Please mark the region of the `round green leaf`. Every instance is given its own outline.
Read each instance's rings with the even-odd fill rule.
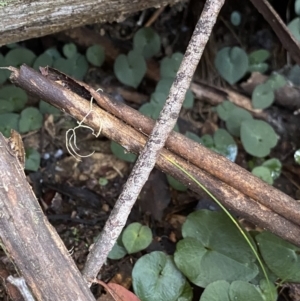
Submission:
[[[114,155],[119,159],[124,161],[134,163],[136,159],[138,157],[134,154],[126,152],[124,148],[119,144],[113,141],[111,141],[111,150]]]
[[[201,296],[200,301],[231,301],[228,294],[230,285],[227,281],[221,280],[220,280],[212,283],[207,286]]]
[[[221,120],[226,121],[229,117],[233,109],[237,108],[237,106],[231,102],[227,100],[224,101],[216,107],[216,110],[218,115]]]
[[[53,60],[54,61],[59,58],[62,57],[59,51],[54,47],[47,49],[44,53],[49,55]]]
[[[185,134],[185,136],[194,141],[200,144],[202,143],[202,142],[201,138],[197,135],[191,132],[187,131]]]
[[[19,68],[22,64],[25,64],[29,66],[32,66],[35,60],[36,56],[31,50],[24,48],[16,48],[11,50],[6,54],[5,59],[8,66],[11,66]]]
[[[146,27],[139,29],[135,34],[133,40],[134,50],[138,51],[143,55],[145,59],[148,59],[159,53],[161,44],[160,37],[152,28],[148,27]]]
[[[296,163],[299,164],[300,164],[300,149],[298,149],[294,154],[294,158]]]
[[[168,57],[163,58],[161,62],[160,69],[160,74],[162,78],[175,78],[177,72],[181,63],[183,58],[183,54],[181,53],[174,53],[170,58]]]
[[[10,75],[10,71],[8,70],[0,69],[0,85],[1,85],[8,79]],[[7,67],[8,65],[6,61],[5,60],[4,56],[1,53],[0,55],[0,67]]]
[[[252,104],[255,109],[264,109],[269,107],[270,106],[271,106],[275,99],[275,96],[272,88],[268,83],[264,83],[256,86],[252,93]]]
[[[259,289],[258,289],[253,285],[244,281],[234,281],[230,286],[229,290],[229,294],[230,300],[235,301],[233,300],[244,301],[265,301]]]
[[[129,254],[135,253],[145,249],[149,246],[152,241],[152,234],[151,229],[147,226],[143,226],[142,224],[135,222],[137,223],[132,223],[126,227],[122,235],[122,242],[124,246],[128,253]]]
[[[86,57],[89,63],[90,63],[95,66],[100,67],[103,63],[105,59],[105,53],[104,48],[100,45],[93,45],[88,48],[86,52]]]
[[[167,180],[170,186],[176,190],[179,191],[183,192],[187,190],[187,187],[179,181],[173,177],[169,175],[167,175]]]
[[[141,82],[146,72],[147,68],[145,60],[143,56],[139,52],[135,51],[130,51],[127,56],[123,54],[119,55],[115,61],[114,66],[114,72],[119,81],[124,84],[132,87],[137,88]]]
[[[260,252],[265,262],[271,271],[275,274],[282,280],[285,282],[300,282],[300,249],[269,232],[263,232],[258,235],[254,238],[257,240]]]
[[[186,285],[186,279],[174,264],[172,258],[161,252],[156,251],[146,255],[145,255],[138,260],[135,265],[132,272],[133,284],[133,288],[136,295],[143,301],[171,301],[178,300],[183,293],[183,291]]]
[[[276,145],[278,140],[278,136],[273,129],[269,124],[263,121],[259,120],[249,119],[251,120],[246,120],[242,122],[241,127],[241,141],[247,153],[256,157],[260,157],[261,158],[267,156],[270,152],[272,148]]]
[[[43,67],[50,66],[50,68],[53,64],[53,60],[54,61],[52,57],[48,54],[46,53],[44,53],[39,56],[38,56],[34,62],[33,67],[35,70],[39,70],[39,67]]]
[[[23,133],[40,129],[42,127],[43,123],[43,116],[38,109],[37,109],[33,107],[28,107],[22,111],[20,115],[19,125],[19,129],[20,133]]]
[[[233,135],[239,137],[240,135],[240,130],[242,122],[246,120],[252,120],[253,118],[251,114],[247,111],[246,110],[239,107],[235,107],[231,112],[228,117],[226,121],[226,126],[229,132]]]
[[[66,58],[70,58],[74,57],[77,53],[77,46],[73,43],[68,43],[63,46],[63,54],[64,54]]]
[[[212,149],[215,151],[229,159],[230,161],[234,162],[237,156],[238,148],[236,143],[234,139],[226,130],[222,129],[218,129],[214,134],[213,138],[215,147]]]
[[[14,111],[14,106],[12,102],[8,100],[2,99],[0,99],[0,114],[12,112]]]
[[[269,69],[269,65],[266,63],[257,63],[259,64],[254,64],[249,66],[248,71],[251,72],[259,72],[263,74],[264,73]]]
[[[240,80],[246,73],[248,69],[248,57],[245,51],[238,47],[229,48],[231,47],[225,47],[220,50],[217,54],[215,60],[215,66],[221,76],[230,84],[234,84]]]
[[[121,237],[119,237],[116,242],[112,249],[108,255],[108,258],[114,260],[118,260],[124,257],[127,253],[126,249],[124,247],[120,238]]]
[[[199,286],[204,287],[213,282],[219,280],[225,280],[229,281],[240,280],[251,281],[258,273],[258,268],[254,263],[255,257],[244,238],[229,218],[222,212],[213,212],[206,210],[200,210],[189,215],[182,228],[182,235],[185,238],[177,243],[174,259],[177,266],[190,281]]]
[[[275,158],[272,158],[268,160],[264,162],[263,162],[262,166],[266,167],[270,170],[272,179],[274,180],[278,178],[279,177],[281,173],[282,166],[281,161]]]
[[[6,138],[10,137],[11,131],[11,129],[18,130],[18,128],[19,114],[9,113],[3,113],[5,114],[0,114],[0,131]]]
[[[98,181],[99,185],[102,186],[106,186],[108,183],[109,182],[107,178],[103,177],[100,177]]]
[[[287,25],[287,26],[291,33],[298,42],[300,41],[300,18],[298,17],[294,19]]]
[[[25,170],[33,171],[37,171],[40,165],[40,163],[41,157],[39,152],[34,149],[30,148],[29,148],[25,150],[26,155],[25,160]]]
[[[273,179],[271,175],[271,172],[267,167],[263,166],[257,166],[259,167],[255,167],[252,171],[252,175],[253,174],[262,180],[271,185],[273,185]]]
[[[201,138],[201,144],[208,148],[212,149],[214,147],[214,143],[213,138],[211,135],[207,134],[205,136],[204,134]]]
[[[230,20],[232,24],[232,25],[237,26],[239,26],[241,22],[241,13],[237,11],[234,11],[231,13]]]
[[[20,88],[13,85],[6,85],[0,89],[0,99],[3,99],[9,101],[13,106],[13,111],[19,111],[23,109],[26,103],[28,98],[26,92]]]

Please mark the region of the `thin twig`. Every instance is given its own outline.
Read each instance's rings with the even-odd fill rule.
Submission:
[[[169,134],[172,130],[177,120],[186,92],[190,85],[194,73],[217,18],[219,12],[225,0],[207,0],[188,47],[171,88],[165,105],[144,148],[141,152],[125,186],[110,215],[98,239],[95,243],[89,255],[84,269],[83,274],[86,279],[95,279],[106,259],[108,254],[112,248],[126,223],[129,214],[143,186],[147,180],[151,171],[155,165],[156,160]]]

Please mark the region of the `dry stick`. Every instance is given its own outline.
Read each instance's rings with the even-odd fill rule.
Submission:
[[[240,216],[245,218],[251,221],[260,227],[268,229],[282,238],[300,246],[300,227],[296,225],[240,192],[215,178],[208,173],[198,168],[184,159],[163,149],[157,161],[157,167],[167,173],[172,175],[194,191],[201,193],[202,189],[168,160],[171,160],[177,163],[211,191],[227,208],[231,209]],[[13,73],[10,79],[19,86],[67,113],[71,115],[78,120],[82,120],[90,109],[90,103],[84,98],[50,80],[27,66],[22,66],[19,71],[14,68],[10,68]],[[145,136],[124,123],[115,117],[98,107],[94,106],[93,111],[86,120],[86,124],[97,131],[99,127],[99,119],[100,117],[102,128],[102,134],[126,147],[129,151],[138,154],[142,149],[145,144],[146,140]],[[90,97],[81,91],[80,94]],[[222,170],[227,174],[226,168]]]
[[[157,158],[176,122],[187,90],[189,87],[194,73],[217,18],[219,12],[225,0],[207,0],[188,47],[171,88],[165,105],[144,148],[140,154],[119,198],[116,203],[99,237],[91,251],[88,257],[83,273],[86,279],[94,279],[97,275],[126,223],[132,207],[155,165]]]

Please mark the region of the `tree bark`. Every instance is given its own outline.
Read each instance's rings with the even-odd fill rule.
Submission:
[[[56,231],[47,220],[31,188],[26,179],[22,166],[19,162],[16,155],[5,138],[0,133],[0,232],[1,246],[17,268],[18,273],[23,276],[37,300],[65,301],[84,300],[90,301],[95,300],[87,285],[61,240]]]
[[[157,8],[169,4],[173,4],[181,0],[150,0],[146,1],[142,0],[107,0],[103,1],[97,0],[58,0],[40,1],[24,0],[20,1],[12,0],[7,0],[7,5],[0,10],[0,35],[1,37],[0,46],[3,45],[28,39],[48,35],[70,28],[77,27],[90,24],[117,21],[119,22],[125,19],[128,15],[148,8],[155,7]]]

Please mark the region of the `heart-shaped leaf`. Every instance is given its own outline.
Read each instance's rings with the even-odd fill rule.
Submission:
[[[111,141],[111,145],[110,145],[112,153],[119,159],[124,161],[134,163],[136,159],[138,157],[134,154],[126,152],[126,150],[119,144],[113,141]]]
[[[183,58],[183,54],[178,52],[176,53],[175,53],[169,58],[170,57],[165,57],[161,62],[160,69],[160,73],[162,78],[175,78],[177,72],[181,63]]]
[[[100,67],[103,63],[105,59],[105,53],[104,48],[100,45],[93,45],[88,48],[86,52],[86,57],[89,63],[90,63],[95,66]]]
[[[148,59],[156,55],[160,50],[161,41],[160,43],[160,37],[152,28],[148,27],[146,27],[139,29],[135,34],[133,40],[134,50],[138,51],[143,55],[145,59]]]
[[[32,66],[35,60],[36,56],[31,50],[24,48],[23,48],[19,47],[21,48],[16,48],[11,50],[6,54],[5,59],[8,67],[9,66],[13,66],[18,68],[23,64],[25,64],[29,66]]]
[[[300,41],[300,18],[298,17],[294,19],[287,25],[287,26],[291,33],[298,42]]]
[[[74,57],[77,53],[77,46],[73,43],[68,43],[63,46],[63,54],[64,54],[66,58],[70,58]]]
[[[18,130],[19,114],[11,113],[3,113],[5,114],[0,114],[0,131],[6,138],[10,137],[11,131],[11,129]]]
[[[273,73],[269,78],[267,81],[267,82],[271,87],[274,91],[275,90],[279,89],[283,87],[287,84],[287,80],[281,74],[277,73]],[[297,76],[299,78],[300,73],[300,69]],[[290,80],[293,82],[293,81],[291,78]]]
[[[271,85],[266,82],[267,83],[260,84],[256,86],[252,93],[252,104],[255,109],[264,109],[269,107],[270,106],[271,106],[275,99],[275,96],[272,88]]]
[[[174,257],[176,265],[191,282],[205,288],[208,284],[221,279],[229,281],[240,280],[248,281],[254,278],[258,273],[258,268],[254,263],[255,257],[242,235],[225,213],[221,212],[213,212],[206,210],[200,210],[189,215],[182,228],[182,235],[185,238],[177,243]]]
[[[184,290],[187,282],[186,279],[176,267],[171,257],[163,253],[164,252],[155,251],[140,258],[136,263],[132,271],[133,287],[135,293],[142,301],[169,301],[180,300],[180,297],[184,294]],[[185,298],[184,300],[191,300],[191,295],[189,299]]]
[[[229,48],[231,47],[225,47],[218,52],[215,59],[215,66],[221,76],[230,84],[234,84],[240,80],[246,73],[248,69],[249,64],[248,63],[248,57],[245,51],[238,47]]]
[[[272,159],[267,160],[264,162],[263,162],[262,166],[266,167],[270,170],[272,179],[274,180],[278,178],[280,176],[282,167],[282,163],[278,159],[274,158],[270,158]]]
[[[216,107],[216,110],[218,115],[221,120],[226,121],[229,117],[231,113],[234,108],[236,108],[238,107],[231,102],[227,100],[226,100],[224,101]]]
[[[270,152],[272,148],[276,145],[278,140],[278,136],[273,129],[269,124],[263,121],[259,120],[250,119],[242,122],[241,127],[241,141],[247,153],[248,153],[256,157],[260,157],[261,158],[267,156]]]
[[[27,148],[25,152],[26,153],[25,162],[25,169],[31,171],[37,171],[40,165],[40,162],[41,158],[40,153],[36,150],[31,148]]]
[[[126,85],[136,88],[141,82],[146,72],[147,68],[145,60],[143,56],[139,52],[135,51],[130,51],[127,56],[123,54],[119,55],[115,61],[114,66],[114,72],[119,81]]]
[[[13,106],[13,111],[19,111],[23,109],[26,103],[28,98],[26,92],[20,88],[13,85],[6,85],[0,89],[0,99],[3,99],[9,101]]]
[[[116,242],[109,254],[108,253],[108,258],[113,260],[117,260],[123,258],[127,253],[126,249],[124,247],[122,242],[121,237],[119,237]]]
[[[170,186],[176,190],[179,191],[183,192],[187,190],[187,187],[179,181],[173,177],[169,175],[167,175],[167,180]]]
[[[25,133],[31,131],[37,130],[41,128],[43,124],[43,116],[38,109],[37,109],[33,107],[28,107],[22,111],[20,115],[19,125],[19,129],[20,133]]]
[[[150,244],[152,240],[152,233],[150,228],[141,224],[136,222],[137,223],[132,223],[126,227],[122,235],[122,242],[124,246],[128,253],[129,254],[135,253],[147,248]]]
[[[44,53],[39,56],[38,56],[34,62],[33,67],[35,70],[39,70],[39,67],[43,67],[50,66],[50,67],[52,66],[54,61],[52,57],[49,54],[45,53]]]
[[[273,185],[273,179],[271,175],[271,171],[266,167],[262,166],[257,166],[252,170],[252,174],[253,174],[262,180],[271,185]]]

